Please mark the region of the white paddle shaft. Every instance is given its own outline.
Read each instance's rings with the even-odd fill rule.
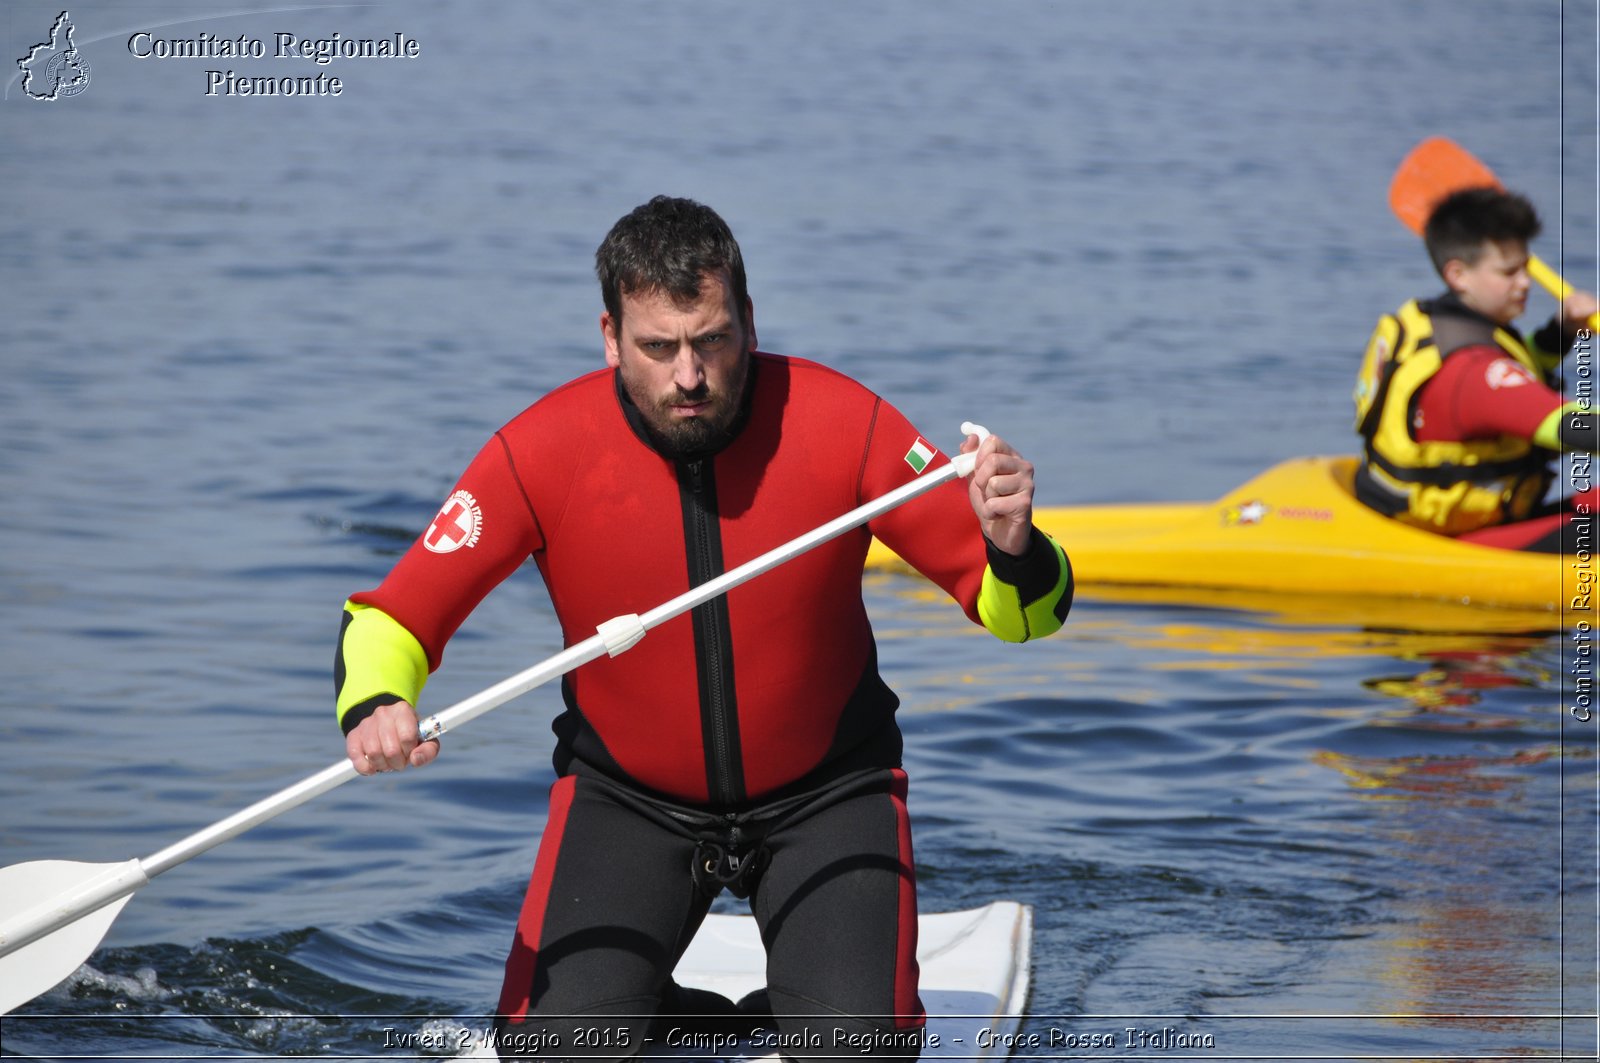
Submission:
[[[616,655],[631,647],[649,630],[704,603],[951,480],[970,475],[977,459],[975,453],[954,455],[949,464],[900,487],[644,613],[618,617],[601,624],[597,634],[420,722],[419,738],[431,740],[556,677],[607,654]],[[114,870],[81,881],[73,890],[38,902],[0,924],[0,956],[4,956],[104,906],[128,896],[156,876],[359,776],[347,757],[312,775],[141,860],[105,866]],[[965,422],[961,430],[982,440],[990,434],[981,426]]]
[[[598,633],[552,658],[456,704],[420,722],[419,735],[424,741],[440,736],[451,727],[461,725],[540,684],[608,653],[614,657],[638,642],[646,632],[790,560],[861,525],[950,480],[970,475],[976,460],[975,454],[956,454],[947,466],[910,482],[674,598],[644,613],[618,616],[599,625]],[[979,435],[980,442],[990,434],[981,426],[963,422],[963,433]]]

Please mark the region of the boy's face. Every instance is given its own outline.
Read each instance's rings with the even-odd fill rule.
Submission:
[[[1526,245],[1519,241],[1486,242],[1477,261],[1470,266],[1460,260],[1452,259],[1446,263],[1443,273],[1447,284],[1467,306],[1502,325],[1510,323],[1524,312],[1531,281],[1527,269],[1529,255]]]

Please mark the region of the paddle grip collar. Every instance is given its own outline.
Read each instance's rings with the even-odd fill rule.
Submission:
[[[971,475],[977,460],[976,451],[969,453],[958,453],[952,457],[952,464],[956,467],[958,475],[964,478]],[[970,435],[976,435],[979,441],[980,446],[991,434],[988,429],[981,425],[969,421],[965,421],[960,425],[963,436]]]
[[[597,625],[597,632],[604,642],[609,656],[615,657],[630,649],[644,637],[646,630],[638,614],[626,614],[609,619]]]

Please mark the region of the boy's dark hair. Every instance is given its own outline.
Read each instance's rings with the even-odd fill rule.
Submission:
[[[1477,262],[1487,243],[1513,241],[1528,245],[1541,231],[1541,223],[1531,203],[1521,195],[1493,187],[1463,189],[1449,195],[1436,206],[1429,217],[1424,230],[1424,241],[1435,268],[1442,276],[1446,262],[1456,259],[1471,267]]]
[[[728,226],[712,209],[689,199],[656,196],[617,221],[596,251],[595,266],[606,310],[615,324],[620,325],[622,295],[660,291],[677,301],[691,301],[699,296],[702,275],[725,270],[742,323],[746,325],[747,288],[742,253]]]

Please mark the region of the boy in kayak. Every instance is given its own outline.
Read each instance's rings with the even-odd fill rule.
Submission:
[[[653,1014],[735,1010],[731,1001],[678,989],[669,974],[719,893],[748,896],[769,957],[766,1000],[787,1056],[918,1055],[925,1018],[917,993],[915,886],[895,696],[880,677],[861,589],[864,556],[874,534],[952,595],[974,621],[1011,642],[1049,634],[1061,626],[1072,598],[1071,570],[1062,549],[1032,526],[1033,467],[1003,440],[967,438],[978,465],[968,484],[952,482],[655,629],[632,651],[581,666],[563,679],[549,814],[505,972],[497,1019],[498,1049],[505,1058],[622,1058],[642,1051]],[[418,744],[416,698],[453,632],[484,596],[531,556],[541,571],[569,646],[590,636],[604,619],[644,611],[908,481],[942,459],[895,409],[856,382],[812,362],[759,352],[741,252],[720,216],[694,201],[658,197],[618,221],[597,251],[605,366],[549,393],[491,437],[428,528],[376,589],[353,595],[346,606],[337,662],[337,710],[351,760],[363,775],[429,763],[438,743]]]
[[[1354,395],[1365,453],[1354,483],[1358,498],[1373,509],[1417,527],[1486,544],[1553,552],[1559,550],[1566,518],[1543,501],[1553,480],[1548,463],[1558,452],[1595,451],[1594,419],[1588,408],[1562,401],[1557,370],[1599,304],[1590,292],[1573,292],[1546,326],[1526,337],[1511,330],[1512,322],[1525,311],[1530,282],[1528,245],[1541,229],[1534,207],[1521,195],[1487,187],[1461,190],[1442,200],[1429,217],[1424,233],[1426,248],[1448,291],[1430,300],[1413,300],[1380,320],[1369,341]],[[1592,512],[1592,500],[1571,506],[1576,513]]]

